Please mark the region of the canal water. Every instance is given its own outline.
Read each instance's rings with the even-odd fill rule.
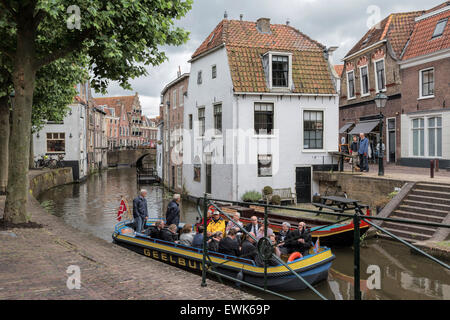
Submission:
[[[361,288],[363,299],[385,299],[389,300],[410,299],[418,300],[427,299],[450,299],[450,273],[442,267],[424,257],[413,254],[403,245],[392,241],[381,239],[364,240],[361,250],[361,280]],[[131,206],[132,199],[138,194],[138,187],[136,183],[136,172],[134,168],[110,169],[89,177],[86,182],[58,187],[43,193],[38,200],[47,211],[59,217],[72,226],[82,231],[91,233],[107,241],[112,241],[111,235],[116,223],[116,216],[121,196],[126,197]],[[346,300],[353,299],[353,248],[331,249],[336,257],[330,270],[328,280],[316,285],[317,290],[328,299],[341,299]],[[159,186],[144,186],[148,191],[147,199],[150,217],[163,217],[170,199],[166,197],[163,188]],[[181,204],[181,221],[195,224],[197,215],[196,205],[184,200]],[[373,272],[366,272],[378,268],[380,272],[380,288],[369,289],[367,280]],[[284,293],[296,299],[317,299],[316,295],[309,289],[297,292]],[[251,289],[244,289],[263,298],[273,299],[274,296]]]

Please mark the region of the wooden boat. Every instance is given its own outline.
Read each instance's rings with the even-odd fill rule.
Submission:
[[[349,246],[353,245],[354,237],[354,226],[353,221],[333,224],[327,226],[325,222],[321,225],[311,225],[308,220],[301,217],[295,217],[276,214],[272,214],[268,215],[268,226],[276,233],[282,229],[282,222],[286,221],[291,224],[291,230],[295,230],[301,221],[305,222],[310,229],[313,240],[315,241],[320,237],[320,244],[330,247]],[[360,236],[364,235],[369,228],[369,223],[362,221],[360,223]],[[236,207],[222,207],[221,210],[230,215],[239,210]],[[241,215],[240,221],[245,225],[250,223],[250,217]],[[223,219],[228,220],[228,219],[225,215],[221,214]],[[366,216],[370,216],[370,212],[368,211]],[[259,216],[256,213],[255,216]]]
[[[201,249],[153,238],[137,233],[130,227],[133,224],[129,221],[124,221],[117,224],[112,236],[113,242],[127,248],[151,258],[158,260],[186,269],[197,271],[202,271],[203,250]],[[242,271],[243,278],[239,278],[254,285],[260,286],[264,286],[264,267],[257,266],[253,260],[227,255],[215,252],[209,252],[211,260],[214,264],[221,264],[215,270],[229,276],[236,277]],[[303,277],[306,281],[313,285],[328,278],[328,272],[335,257],[329,248],[325,247],[320,247],[317,253],[312,253],[294,261],[287,263],[291,268]],[[282,264],[277,266],[269,266],[267,269],[267,286],[269,290],[284,291],[294,291],[301,290],[308,287]],[[208,261],[208,268],[212,267]],[[154,223],[152,220],[148,225]]]

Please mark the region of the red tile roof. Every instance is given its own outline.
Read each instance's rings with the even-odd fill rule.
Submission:
[[[335,92],[327,62],[324,57],[323,51],[325,46],[313,40],[296,29],[287,25],[270,24],[271,33],[262,33],[258,31],[255,22],[225,19],[220,22],[194,53],[191,57],[194,59],[214,48],[225,45],[227,50],[228,60],[235,92],[269,92],[262,62],[262,55],[269,51],[280,51],[292,53],[292,68],[294,88],[293,93],[317,93],[326,94]]]
[[[344,65],[342,64],[340,65],[334,65],[334,68],[338,76],[341,77],[344,67]]]
[[[417,21],[413,32],[402,56],[402,60],[407,60],[415,57],[432,53],[443,49],[450,48],[450,9],[427,18]],[[448,18],[448,20],[442,35],[436,38],[432,38],[438,20]],[[436,8],[439,9],[443,7],[442,4]],[[430,9],[427,13],[431,13]]]
[[[114,108],[116,116],[120,116],[121,110],[121,105],[123,102],[124,106],[125,112],[132,112],[132,108],[135,96],[119,96],[115,97],[107,97],[95,98],[93,99],[96,104],[100,106],[102,105],[106,105],[111,108]]]
[[[387,39],[391,45],[396,57],[400,57],[404,47],[415,25],[415,18],[423,14],[425,11],[414,11],[416,12],[399,13],[395,13],[388,16],[379,23],[380,28],[372,27],[347,54],[346,57],[356,53],[378,42]]]

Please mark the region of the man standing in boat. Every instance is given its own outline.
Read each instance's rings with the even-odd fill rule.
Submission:
[[[166,224],[169,225],[174,224],[178,227],[180,219],[180,210],[179,206],[180,198],[180,194],[174,194],[172,201],[169,203],[167,208],[166,215]]]
[[[146,220],[148,216],[148,211],[147,202],[145,198],[147,194],[147,190],[143,189],[140,190],[140,195],[133,200],[133,216],[136,226],[136,232],[141,232]]]

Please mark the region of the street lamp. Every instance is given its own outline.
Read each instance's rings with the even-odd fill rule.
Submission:
[[[384,117],[382,113],[382,110],[385,106],[388,99],[388,97],[384,94],[380,92],[374,98],[377,107],[380,111],[379,119],[380,121],[379,128],[380,126],[380,134],[378,156],[379,168],[378,175],[380,176],[384,176],[383,150],[382,146],[383,142],[382,136],[383,130],[383,119]]]

